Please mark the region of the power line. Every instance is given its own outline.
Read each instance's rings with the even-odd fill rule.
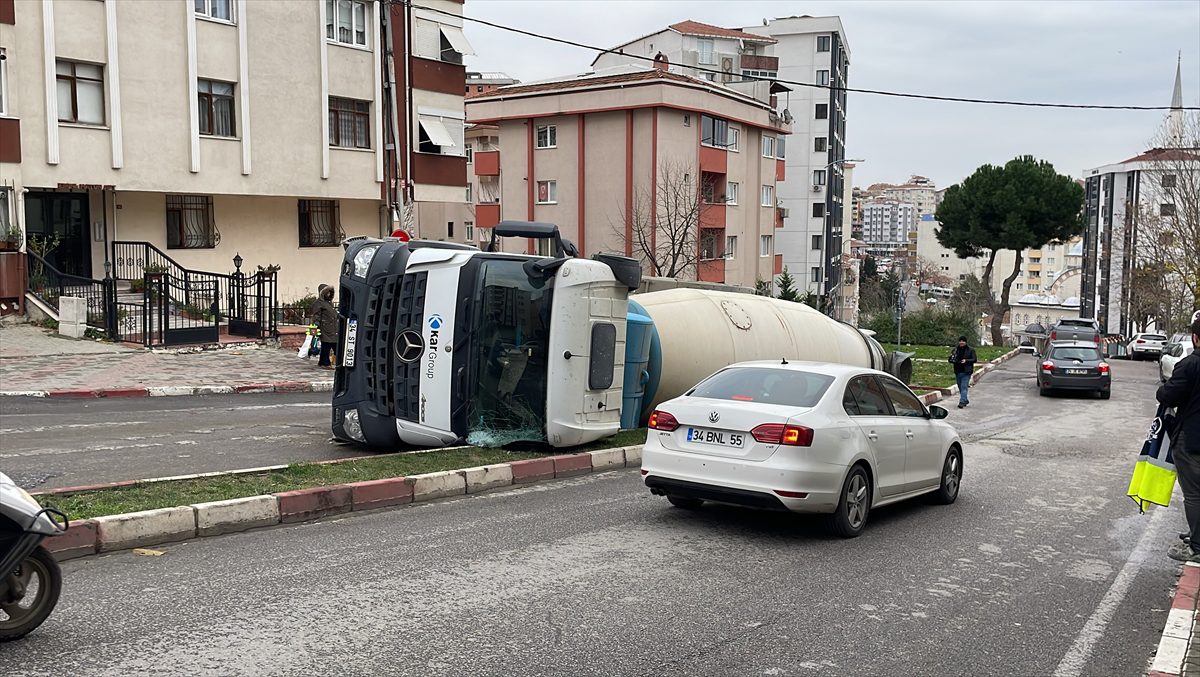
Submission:
[[[839,87],[757,76],[740,75],[741,79],[773,82],[816,89],[842,91],[900,98],[952,102],[1042,108],[1105,110],[1157,111],[1179,110],[1168,106],[1148,106],[1081,104],[1036,102],[944,96],[859,88]],[[436,8],[411,3],[411,0],[387,0],[387,4],[405,4],[415,8],[469,21],[501,30],[604,54],[616,54],[632,59],[654,63],[654,58],[626,53],[619,50],[600,47],[512,27],[482,19],[460,15]],[[687,66],[701,72],[723,75],[727,72],[701,66]],[[1198,111],[1200,107],[1185,107],[1181,110]]]

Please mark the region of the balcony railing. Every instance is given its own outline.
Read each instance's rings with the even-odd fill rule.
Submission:
[[[742,55],[740,61],[740,67],[745,70],[751,70],[778,71],[779,62],[779,58],[774,56]]]

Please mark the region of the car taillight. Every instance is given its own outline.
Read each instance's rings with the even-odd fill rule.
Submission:
[[[1048,360],[1042,363],[1041,367],[1043,371],[1047,372],[1051,372],[1054,368],[1054,364],[1052,361]]]
[[[1099,344],[1100,342],[1100,337],[1098,334],[1094,336],[1094,343]]]
[[[1051,341],[1055,341],[1057,337],[1057,332],[1053,330],[1050,334],[1049,339]]]
[[[1110,373],[1110,365],[1104,362],[1100,362],[1098,366],[1099,373],[1103,375]]]
[[[1146,341],[1141,339],[1136,340],[1137,345],[1138,344],[1142,344],[1146,343]]]
[[[762,424],[753,429],[750,434],[758,442],[766,444],[781,444],[787,446],[801,446],[806,447],[811,446],[815,432],[808,427],[780,424]]]
[[[676,430],[679,426],[677,419],[672,415],[664,411],[656,410],[651,415],[648,422],[648,427],[652,429],[670,432]]]

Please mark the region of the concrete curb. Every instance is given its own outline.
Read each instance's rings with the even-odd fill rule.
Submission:
[[[266,393],[332,392],[333,380],[321,381],[283,381],[271,383],[256,383],[236,385],[227,385],[155,386],[126,388],[62,389],[15,391],[0,391],[0,397],[26,397],[68,399],[92,399],[97,398],[187,396]]]
[[[67,533],[45,540],[44,545],[61,560],[273,526],[404,505],[447,497],[463,496],[541,481],[640,466],[642,446],[636,445],[469,468],[314,488],[101,517],[73,522]],[[116,483],[78,489],[102,489],[126,484]]]
[[[1182,570],[1161,639],[1148,673],[1148,677],[1178,677],[1185,673],[1185,669],[1197,667],[1186,665],[1194,626],[1197,615],[1197,599],[1200,594],[1200,563],[1187,562]]]

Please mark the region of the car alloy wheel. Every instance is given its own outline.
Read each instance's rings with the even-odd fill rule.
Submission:
[[[851,477],[846,489],[847,513],[847,520],[853,529],[861,529],[865,523],[869,506],[868,486],[866,480],[859,472]]]
[[[956,447],[952,447],[948,452],[943,467],[943,471],[939,488],[934,495],[937,503],[950,504],[956,501],[961,486],[962,470],[962,452]]]

